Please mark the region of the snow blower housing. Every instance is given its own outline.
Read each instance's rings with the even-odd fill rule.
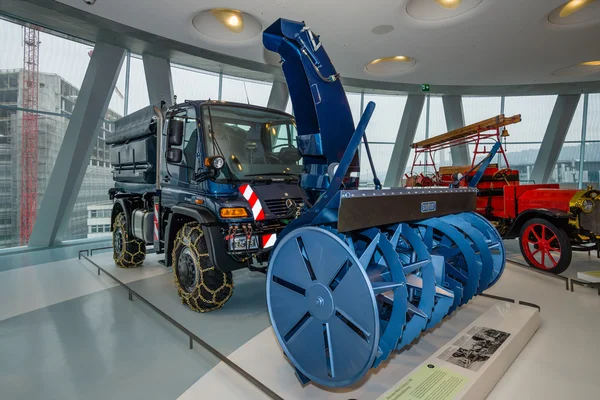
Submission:
[[[395,350],[401,349],[462,305],[491,286],[499,279],[505,264],[505,253],[500,235],[489,222],[475,212],[476,190],[469,188],[402,188],[380,189],[364,132],[375,109],[375,103],[369,102],[355,130],[341,82],[318,37],[303,23],[280,19],[264,31],[263,42],[266,48],[280,54],[297,121],[300,143],[310,144],[302,147],[305,172],[299,184],[318,195],[312,207],[288,224],[281,234],[270,258],[267,279],[267,302],[272,325],[280,345],[302,383],[314,382],[326,386],[339,387],[351,385],[363,378],[369,369],[376,367]],[[356,190],[350,177],[360,141],[364,144],[374,176],[376,190]],[[322,171],[329,171],[329,177],[324,180]]]

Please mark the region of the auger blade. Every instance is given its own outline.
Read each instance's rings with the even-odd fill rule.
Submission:
[[[405,274],[411,274],[431,262],[430,260],[421,260],[423,261],[418,261],[410,264],[404,265],[403,268]]]
[[[468,222],[461,218],[456,216],[444,216],[442,219],[460,230],[472,243],[472,247],[475,251],[480,261],[476,261],[481,271],[477,294],[481,293],[486,289],[487,289],[492,279],[493,271],[493,259],[489,246],[486,242],[486,239],[482,232],[481,232]]]
[[[445,316],[450,314],[451,308],[455,302],[455,298],[456,292],[451,292],[447,291],[440,287],[436,287],[436,294],[440,290],[444,292],[443,295],[439,296],[437,301],[435,305],[428,324],[427,325],[426,329],[429,329],[435,326],[441,322]]]
[[[406,284],[404,283],[392,282],[373,282],[372,284],[373,290],[376,295],[381,294],[387,292],[393,291],[397,288],[406,286]]]
[[[436,233],[434,233],[440,237],[440,241],[451,240],[461,251],[457,256],[450,259],[446,258],[446,269],[450,266],[467,270],[465,274],[455,277],[461,281],[463,289],[462,304],[470,299],[478,293],[479,282],[481,273],[481,268],[477,263],[479,257],[475,254],[469,241],[458,229],[439,218],[432,218],[416,223],[419,225],[435,229]],[[444,247],[436,247],[436,254],[445,256]],[[451,273],[447,269],[446,274]]]
[[[375,237],[370,243],[359,259],[360,263],[365,270],[366,270],[374,254],[378,244],[381,237],[381,233],[378,233]]]
[[[408,302],[408,312],[409,312],[414,315],[418,316],[426,320],[430,319],[429,318],[429,316],[417,307],[412,304],[413,303]]]
[[[468,222],[484,235],[486,239],[491,241],[492,245],[488,246],[488,247],[492,253],[493,265],[493,270],[491,280],[488,286],[489,287],[493,286],[497,281],[503,272],[506,261],[506,253],[502,239],[496,228],[487,220],[482,216],[473,212],[465,212],[458,214],[458,216]]]
[[[408,275],[406,278],[406,284],[411,288],[422,289],[423,287],[423,279],[415,275]]]
[[[454,298],[454,294],[451,292],[439,286],[436,286],[436,296],[444,297],[449,298]]]

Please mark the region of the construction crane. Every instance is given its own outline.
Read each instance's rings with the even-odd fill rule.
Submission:
[[[32,110],[38,110],[39,70],[39,30],[35,27],[25,26],[23,38],[24,57],[23,70],[23,96],[22,105],[23,109],[32,111],[24,111],[22,115],[21,171],[21,195],[20,218],[20,245],[26,245],[29,239],[36,218],[37,208],[38,153],[38,138],[39,128],[38,113]]]

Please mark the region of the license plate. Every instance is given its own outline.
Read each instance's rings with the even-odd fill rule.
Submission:
[[[229,240],[229,250],[232,251],[258,250],[259,246],[258,236],[254,235],[251,236],[249,244],[246,235],[240,235],[233,238]]]

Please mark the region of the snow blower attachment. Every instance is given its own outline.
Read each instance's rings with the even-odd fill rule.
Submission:
[[[270,258],[267,279],[267,302],[273,329],[286,356],[295,368],[302,384],[312,381],[323,386],[344,387],[357,382],[389,356],[391,352],[407,346],[425,330],[435,326],[445,317],[496,282],[504,269],[505,253],[500,236],[489,222],[475,213],[476,189],[429,188],[425,189],[404,188],[373,190],[348,189],[348,174],[361,140],[368,147],[364,132],[376,105],[369,102],[354,132],[333,133],[341,136],[338,149],[326,148],[326,143],[334,144],[321,121],[308,133],[301,131],[302,122],[298,121],[299,147],[302,153],[306,172],[299,182],[311,183],[311,190],[320,189],[320,195],[313,205],[288,225],[280,235]],[[279,20],[265,31],[264,40],[266,48],[281,53],[296,116],[298,107],[314,107],[317,113],[324,102],[345,108],[346,98],[335,100],[322,95],[333,90],[329,85],[341,85],[321,44],[304,24],[285,20]],[[314,162],[324,163],[337,168],[313,167]],[[312,95],[313,105],[300,96]],[[330,113],[329,118],[339,118],[338,114]],[[307,76],[299,79],[300,70]],[[330,174],[318,176],[326,169]],[[319,189],[317,182],[326,182]],[[330,139],[321,141],[321,135]]]

